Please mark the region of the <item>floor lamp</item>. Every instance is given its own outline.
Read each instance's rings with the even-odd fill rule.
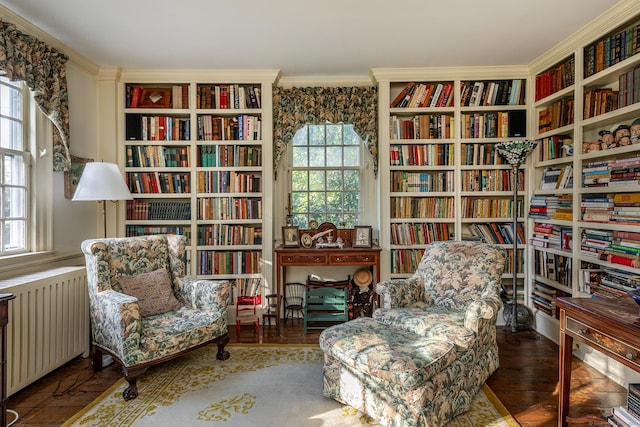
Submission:
[[[131,200],[132,196],[123,178],[117,165],[113,163],[99,162],[88,162],[86,164],[72,199],[74,201],[95,201],[102,202],[102,206],[104,233],[104,237],[107,238],[106,211],[106,201]]]
[[[518,242],[517,228],[518,208],[518,199],[517,195],[518,189],[518,172],[521,165],[530,153],[537,145],[538,141],[524,140],[516,140],[497,143],[496,148],[500,155],[502,155],[512,167],[512,179],[513,201],[512,211],[513,221],[513,232],[512,241],[513,245],[512,262],[512,287],[511,326],[512,332],[517,332],[518,328],[517,285],[518,258],[517,254]]]

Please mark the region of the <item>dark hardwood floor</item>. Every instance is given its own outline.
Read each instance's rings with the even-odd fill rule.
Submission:
[[[488,381],[488,385],[522,426],[557,426],[558,345],[532,331],[524,331],[514,334],[498,326],[501,367]],[[15,426],[58,426],[92,401],[120,378],[120,371],[114,364],[97,373],[93,373],[89,359],[78,358],[9,398],[8,407],[21,415]],[[574,358],[570,415],[576,417],[588,414],[598,414],[600,409],[624,404],[626,400],[626,390],[589,366]],[[314,330],[305,336],[302,332],[302,323],[298,321],[289,322],[281,335],[276,334],[274,326],[264,328],[258,337],[252,328],[246,326],[238,337],[233,326],[229,328],[232,343],[317,343],[319,332]],[[8,422],[14,417],[9,413]]]

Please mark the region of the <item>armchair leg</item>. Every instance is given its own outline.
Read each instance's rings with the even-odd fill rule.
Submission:
[[[124,367],[122,369],[125,378],[129,385],[123,392],[123,400],[127,401],[135,399],[138,395],[137,383],[137,379],[143,374],[147,371],[147,366],[139,369],[129,370]]]
[[[103,355],[104,353],[96,346],[92,346],[91,355],[92,366],[93,372],[98,372],[103,369]]]
[[[229,343],[230,339],[227,333],[217,339],[215,341],[218,347],[218,351],[216,355],[216,359],[218,360],[222,360],[223,361],[229,359],[230,355],[230,353],[223,348]]]

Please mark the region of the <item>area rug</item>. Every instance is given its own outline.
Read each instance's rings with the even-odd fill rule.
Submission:
[[[359,411],[322,396],[322,353],[317,345],[281,345],[236,344],[228,346],[232,358],[223,362],[215,359],[216,346],[203,347],[176,360],[152,368],[138,380],[139,397],[126,403],[121,397],[126,383],[121,379],[86,408],[64,424],[63,427],[96,426],[176,426],[221,425],[233,427],[247,426],[296,426],[323,427],[376,426],[377,424]],[[474,400],[474,408],[451,421],[447,427],[512,426],[519,425],[486,385]]]

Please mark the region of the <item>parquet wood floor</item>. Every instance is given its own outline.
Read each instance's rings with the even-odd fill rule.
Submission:
[[[522,426],[552,427],[557,425],[558,345],[532,331],[523,331],[515,334],[497,327],[501,366],[488,381],[488,385]],[[58,426],[92,401],[120,378],[120,370],[112,365],[97,373],[93,373],[89,359],[77,358],[9,398],[8,408],[17,411],[20,417],[15,426],[43,427]],[[588,414],[598,414],[600,409],[624,404],[626,400],[626,390],[597,371],[574,357],[570,416],[576,417]],[[263,328],[258,335],[252,328],[243,328],[239,337],[233,327],[229,328],[232,343],[317,343],[319,331],[311,331],[305,337],[301,321],[288,321],[281,335],[276,334],[274,327]],[[14,417],[9,413],[8,422]]]

